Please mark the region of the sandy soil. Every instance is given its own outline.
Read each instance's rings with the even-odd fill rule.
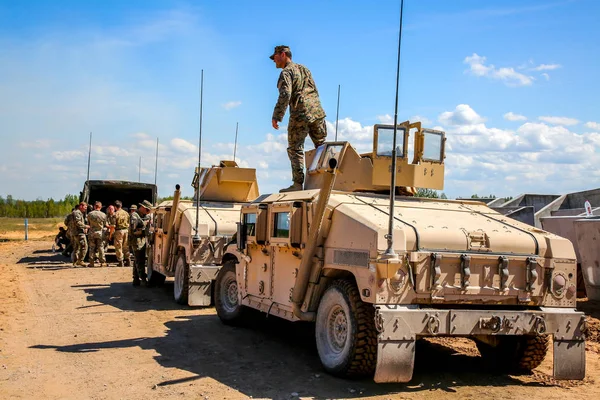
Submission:
[[[172,283],[160,288],[133,288],[130,284],[130,270],[126,268],[72,268],[61,255],[51,253],[51,241],[0,243],[0,278],[3,283],[0,293],[0,399],[161,399],[312,398],[330,398],[417,399],[424,398],[565,399],[600,399],[600,344],[589,342],[587,353],[587,378],[583,381],[556,381],[551,378],[552,368],[551,355],[532,375],[496,375],[486,371],[472,342],[465,339],[439,339],[418,343],[415,377],[410,383],[377,385],[371,381],[350,381],[330,377],[321,368],[312,335],[312,326],[291,324],[272,318],[262,319],[250,328],[232,328],[221,324],[212,308],[201,309],[177,306],[172,300]],[[590,315],[597,342],[600,313],[599,304],[581,302],[582,306]]]

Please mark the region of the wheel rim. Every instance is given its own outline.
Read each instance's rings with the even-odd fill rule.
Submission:
[[[327,320],[327,341],[331,351],[339,355],[345,348],[348,336],[348,320],[345,311],[340,305],[335,305],[329,312]]]
[[[174,290],[175,298],[178,299],[180,298],[183,291],[184,275],[184,271],[185,269],[183,265],[183,259],[179,257],[176,264],[174,284]]]
[[[236,280],[231,277],[231,274],[228,274],[226,278],[222,287],[221,294],[221,301],[224,309],[228,312],[233,312],[237,310],[238,304],[238,289]]]

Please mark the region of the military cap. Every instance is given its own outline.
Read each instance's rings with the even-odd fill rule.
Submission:
[[[137,210],[137,206],[134,204],[132,205],[131,205],[129,209],[132,210]]]
[[[144,200],[138,204],[140,205],[138,206],[144,207],[148,209],[153,209],[153,204],[146,200]]]
[[[284,45],[277,45],[279,46],[275,46],[273,56],[272,54],[269,58],[272,60],[274,60],[274,56],[282,52],[291,52],[290,48],[288,46]]]

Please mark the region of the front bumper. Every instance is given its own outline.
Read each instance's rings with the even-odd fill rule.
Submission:
[[[376,382],[407,382],[411,379],[414,365],[415,343],[417,337],[432,336],[460,336],[465,337],[487,335],[532,335],[549,334],[553,335],[554,351],[554,378],[559,379],[583,379],[585,375],[585,334],[586,324],[584,314],[571,309],[551,308],[541,308],[537,310],[523,310],[519,311],[505,310],[455,309],[420,308],[416,306],[376,305],[375,323],[378,333],[378,359],[375,377]]]

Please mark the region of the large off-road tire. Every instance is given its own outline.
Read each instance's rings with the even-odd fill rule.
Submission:
[[[541,364],[545,357],[549,347],[550,339],[550,335],[523,335],[519,336],[497,336],[498,343],[496,347],[476,340],[477,347],[481,355],[489,366],[494,369],[509,372],[527,372],[536,368]]]
[[[217,275],[215,282],[214,301],[217,314],[223,323],[230,325],[239,325],[243,323],[245,315],[248,311],[245,306],[241,305],[238,290],[238,286],[235,268],[236,264],[234,260],[227,260]]]
[[[147,269],[147,281],[150,286],[161,286],[165,283],[166,276],[154,270],[153,265],[154,265],[153,260],[153,249],[148,250]]]
[[[355,378],[373,375],[376,367],[377,347],[377,335],[374,322],[374,310],[373,305],[362,302],[357,288],[355,284],[345,280],[336,280],[326,290],[320,302],[317,313],[315,332],[317,348],[321,362],[326,371],[336,376],[347,378]]]
[[[189,266],[186,260],[185,254],[183,251],[178,254],[175,266],[174,281],[174,287],[173,291],[175,300],[178,304],[187,305],[188,303],[189,281]]]

